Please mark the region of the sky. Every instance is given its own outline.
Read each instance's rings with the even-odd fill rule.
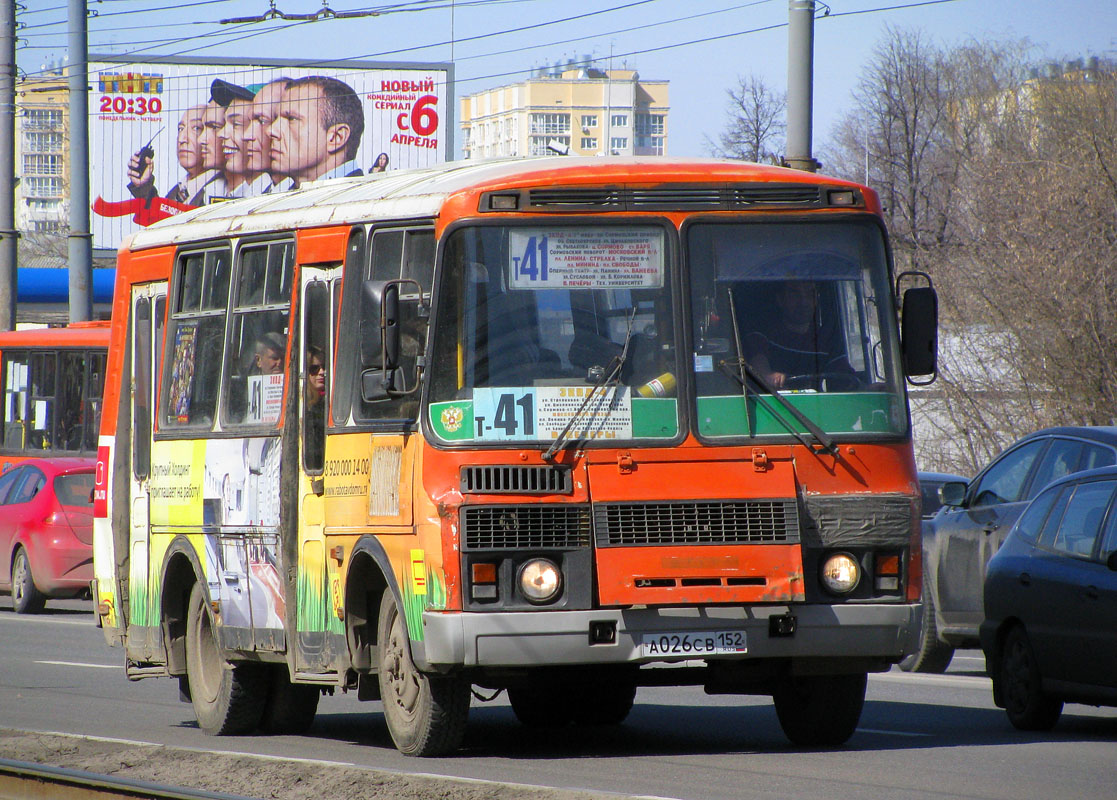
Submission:
[[[454,62],[456,78],[454,97],[525,79],[532,68],[592,56],[599,67],[636,69],[642,78],[670,81],[669,155],[690,156],[707,155],[707,138],[714,140],[726,124],[727,94],[742,76],[756,75],[777,91],[786,91],[788,0],[402,0],[393,3],[368,0],[328,0],[332,11],[377,10],[378,16],[305,22],[274,20],[250,24],[220,24],[221,19],[269,13],[312,14],[324,6],[318,0],[90,0],[89,50],[100,53],[302,59],[343,58],[367,61]],[[1029,40],[1035,47],[1036,64],[1095,56],[1117,59],[1117,3],[1112,0],[834,0],[817,6],[814,49],[813,147],[817,156],[837,122],[850,108],[852,90],[889,26],[922,31],[938,44],[957,44],[971,39],[1005,41]],[[18,66],[31,75],[46,63],[67,60],[66,0],[33,0],[19,15]]]

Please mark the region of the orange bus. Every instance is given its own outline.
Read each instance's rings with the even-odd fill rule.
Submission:
[[[913,650],[920,616],[920,506],[904,377],[934,376],[936,302],[927,276],[894,276],[878,198],[867,187],[807,173],[730,161],[561,157],[458,164],[313,184],[292,192],[202,207],[132,235],[119,254],[95,500],[95,603],[108,642],[125,647],[128,677],[174,676],[207,733],[302,731],[312,723],[322,693],[379,699],[394,743],[405,754],[428,756],[453,751],[462,740],[474,685],[506,697],[524,725],[618,724],[630,713],[639,685],[702,685],[708,692],[771,695],[786,736],[802,745],[841,745],[858,724],[869,672],[885,671]]]
[[[3,439],[0,445],[0,470],[5,470],[26,457],[95,455],[100,424],[100,411],[110,330],[108,321],[74,322],[65,327],[49,327],[0,332],[0,369],[3,375]]]

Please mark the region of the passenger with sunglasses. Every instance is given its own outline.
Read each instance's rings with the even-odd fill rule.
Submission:
[[[321,469],[323,465],[324,451],[326,404],[325,400],[326,386],[326,363],[324,351],[319,347],[312,345],[307,348],[307,377],[305,383],[305,440],[304,444],[306,469],[311,470]]]

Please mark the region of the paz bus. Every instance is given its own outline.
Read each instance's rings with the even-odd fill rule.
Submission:
[[[455,750],[462,740],[471,699],[504,692],[518,721],[528,726],[620,724],[642,685],[702,685],[708,693],[769,695],[786,736],[800,745],[841,745],[859,722],[868,673],[884,671],[913,651],[920,618],[920,507],[905,382],[935,373],[936,296],[926,275],[894,275],[877,195],[864,186],[786,169],[718,160],[559,157],[463,163],[313,184],[290,193],[208,205],[135,233],[120,249],[95,498],[95,604],[107,641],[124,648],[128,677],[173,676],[207,733],[303,731],[312,723],[321,694],[354,693],[358,700],[379,700],[394,743],[402,753],[427,757]],[[775,329],[793,321],[801,363],[781,366]],[[780,293],[791,287],[810,310],[784,311]]]
[[[92,456],[96,453],[100,424],[100,412],[110,330],[108,321],[73,322],[64,327],[30,328],[0,333],[0,370],[3,376],[3,438],[0,444],[0,469],[6,470],[24,458],[79,455]]]

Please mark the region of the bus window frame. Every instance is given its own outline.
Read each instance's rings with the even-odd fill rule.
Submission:
[[[663,289],[667,293],[672,315],[672,334],[674,338],[676,373],[691,368],[685,356],[693,346],[688,333],[690,314],[682,294],[685,256],[680,228],[676,221],[661,213],[611,213],[605,214],[565,214],[552,217],[514,215],[459,219],[444,228],[436,243],[434,284],[431,294],[431,307],[426,348],[427,374],[422,382],[419,410],[421,429],[427,444],[439,450],[496,450],[514,448],[545,450],[550,444],[544,441],[482,442],[471,439],[459,442],[449,442],[441,439],[431,427],[427,411],[430,401],[434,333],[439,330],[440,299],[445,289],[443,285],[446,279],[445,248],[455,232],[463,228],[508,227],[513,224],[536,228],[549,227],[575,227],[581,224],[657,227],[664,231],[664,267],[666,274]],[[690,435],[694,398],[690,381],[681,381],[676,407],[678,431],[673,438],[636,438],[624,440],[624,447],[677,447]],[[580,441],[578,449],[602,449],[619,446],[615,441]]]
[[[229,411],[231,377],[228,371],[233,345],[234,328],[237,318],[258,314],[283,312],[286,331],[286,349],[283,355],[284,399],[289,391],[293,373],[291,367],[292,337],[295,333],[292,311],[296,305],[294,298],[300,292],[298,278],[301,266],[298,260],[297,239],[289,230],[237,239],[235,244],[226,309],[226,317],[217,414],[221,430],[277,432],[283,425],[287,403],[285,398],[281,403],[278,419],[274,423],[238,421]],[[245,251],[266,249],[265,275],[271,267],[272,248],[277,245],[290,245],[289,276],[290,283],[283,302],[265,302],[263,295],[259,301],[240,306],[241,268]]]
[[[908,402],[901,362],[898,321],[899,305],[895,292],[895,269],[891,242],[885,223],[876,214],[808,211],[785,214],[762,212],[728,216],[703,213],[686,216],[679,229],[680,245],[681,277],[691,286],[692,266],[689,259],[688,242],[690,228],[695,225],[774,224],[793,226],[803,224],[856,224],[873,226],[879,234],[886,273],[888,311],[896,321],[893,334],[896,351],[893,368],[896,372],[896,392],[903,397],[905,408]],[[744,443],[785,444],[794,440],[793,434],[776,434],[753,437],[745,436],[711,437],[694,428],[693,435],[705,447],[738,446]],[[901,442],[910,440],[913,428],[909,414],[906,428],[902,431],[888,433],[876,431],[833,433],[835,439],[844,442],[870,441],[875,442]],[[685,345],[691,353],[694,349],[692,299],[684,310],[687,325]],[[697,422],[697,391],[693,379],[688,382],[687,398],[688,410]],[[874,349],[873,358],[878,359],[879,343]]]
[[[341,332],[359,330],[360,299],[363,283],[371,278],[375,253],[372,243],[379,232],[401,231],[403,239],[397,280],[402,276],[409,262],[409,234],[417,231],[431,234],[434,246],[432,252],[433,261],[429,275],[431,285],[423,292],[432,303],[438,277],[438,262],[441,240],[434,220],[428,218],[384,220],[353,228],[363,232],[361,257],[350,259],[348,250],[343,270],[341,317],[338,327],[339,338],[333,344],[339,355],[332,399],[333,418],[331,430],[342,428],[347,432],[408,433],[419,429],[422,405],[421,396],[426,377],[420,373],[418,390],[403,397],[392,397],[385,401],[398,407],[409,399],[416,403],[414,415],[368,419],[359,416],[361,367],[356,352],[356,341],[352,340],[352,346],[341,347]],[[421,365],[429,362],[431,319],[428,315],[422,351],[416,355]],[[350,245],[354,241],[351,232]]]

